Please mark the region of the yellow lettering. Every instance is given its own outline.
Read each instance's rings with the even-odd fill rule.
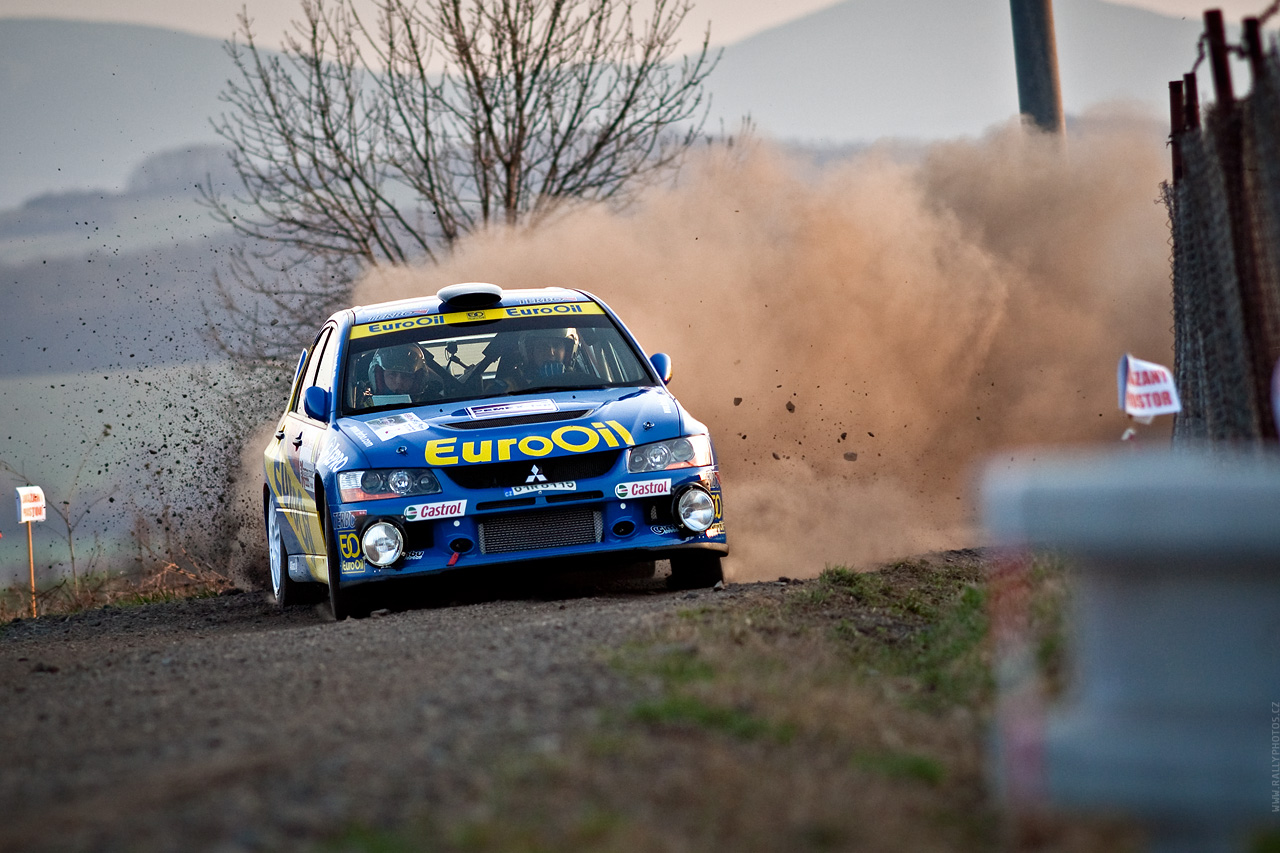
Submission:
[[[499,460],[504,461],[510,460],[511,456],[511,447],[517,444],[517,439],[498,439],[498,456]]]
[[[518,446],[521,452],[528,456],[535,457],[545,456],[551,452],[554,446],[551,440],[543,436],[527,436],[520,440]],[[541,449],[536,451],[533,447],[534,442],[540,443]]]
[[[489,462],[492,458],[492,441],[486,440],[479,443],[479,451],[475,450],[476,446],[476,442],[468,442],[464,443],[462,451],[462,457],[464,461],[472,463],[477,462]]]
[[[614,428],[628,445],[634,445],[634,441],[630,433],[616,421],[611,420],[606,422]]]
[[[593,449],[600,441],[599,435],[594,431],[586,427],[575,425],[560,427],[552,433],[552,439],[556,445],[570,452],[587,452]],[[585,436],[583,443],[575,444],[568,441],[565,436],[571,432],[579,433]]]
[[[453,453],[457,438],[448,438],[446,439],[434,439],[427,442],[425,452],[426,461],[430,464],[440,466],[458,464],[458,457],[454,455],[444,455]]]
[[[620,447],[619,443],[612,433],[604,423],[598,422],[593,422],[592,426],[596,428],[604,439],[609,447],[613,448]]]

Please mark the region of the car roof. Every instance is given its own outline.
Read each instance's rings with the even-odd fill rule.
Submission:
[[[485,307],[509,307],[525,305],[570,302],[591,302],[596,300],[587,292],[557,287],[549,287],[537,289],[499,289],[492,285],[475,283],[474,293],[487,295]],[[355,325],[405,317],[435,314],[450,310],[460,310],[455,303],[444,303],[438,295],[432,295],[352,307]],[[464,297],[468,289],[463,285],[453,285],[449,288],[455,298],[461,293]],[[498,299],[492,298],[496,290]]]

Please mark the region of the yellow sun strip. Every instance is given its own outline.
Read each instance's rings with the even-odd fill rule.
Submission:
[[[504,307],[443,314],[430,314],[383,320],[354,326],[350,338],[357,339],[411,329],[504,319],[544,316],[602,315],[604,311],[598,304],[587,302],[576,302]]]

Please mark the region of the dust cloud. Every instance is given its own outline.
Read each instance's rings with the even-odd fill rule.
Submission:
[[[589,290],[616,309],[648,352],[668,351],[676,364],[672,392],[713,431],[723,471],[732,555],[725,568],[733,580],[814,576],[826,565],[858,566],[938,548],[977,545],[971,475],[975,462],[1016,447],[1115,442],[1127,424],[1115,403],[1115,362],[1125,352],[1169,364],[1172,355],[1166,210],[1156,202],[1168,168],[1161,132],[1152,122],[1110,113],[1083,117],[1064,144],[1012,124],[984,137],[908,149],[884,144],[822,166],[759,142],[705,153],[688,164],[677,186],[650,189],[627,210],[580,209],[532,230],[497,230],[475,236],[439,267],[376,271],[356,287],[357,304],[427,294],[450,282],[483,280],[509,287],[562,286]],[[1154,426],[1147,441],[1163,440]]]

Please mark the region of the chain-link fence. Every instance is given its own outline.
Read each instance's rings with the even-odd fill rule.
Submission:
[[[1174,183],[1164,189],[1172,227],[1175,334],[1175,374],[1184,410],[1175,420],[1174,441],[1253,442],[1276,441],[1277,431],[1270,392],[1273,367],[1280,358],[1280,57],[1276,47],[1263,51],[1258,19],[1247,20],[1243,45],[1226,45],[1220,17],[1207,12],[1205,41],[1212,66],[1217,102],[1200,123],[1194,71],[1170,86],[1173,111]],[[1254,79],[1250,96],[1237,101],[1232,94],[1228,56],[1232,51],[1249,59]]]

